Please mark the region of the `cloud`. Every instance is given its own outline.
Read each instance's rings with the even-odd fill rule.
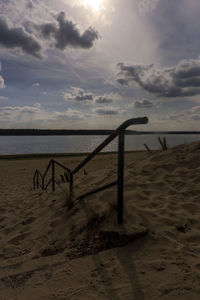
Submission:
[[[96,108],[92,110],[97,114],[102,115],[117,115],[125,112],[123,111],[122,111],[114,107],[106,107],[102,108]]]
[[[149,65],[125,65],[124,63],[120,63],[117,65],[120,70],[118,75],[122,76],[116,81],[122,86],[129,86],[133,83],[137,83],[141,88],[159,97],[177,97],[194,96],[200,94],[200,58],[196,59],[182,60],[176,66],[162,69],[156,68],[153,64]]]
[[[40,86],[39,82],[36,82],[31,85],[34,87],[39,87]]]
[[[53,121],[60,121],[71,120],[69,121],[77,120],[81,120],[85,119],[85,117],[83,113],[77,110],[71,109],[70,108],[65,111],[63,112],[55,112],[52,118]]]
[[[5,88],[5,85],[3,77],[0,75],[0,88]]]
[[[8,49],[18,48],[22,50],[24,52],[37,58],[41,58],[41,47],[39,43],[30,35],[23,31],[23,29],[19,27],[15,28],[9,28],[5,19],[0,18],[0,45]]]
[[[134,107],[137,108],[150,108],[154,107],[154,103],[151,102],[151,101],[144,99],[143,100],[137,101],[134,103]]]
[[[26,6],[28,9],[33,9],[35,7],[32,1],[29,0]]]
[[[29,127],[33,125],[30,124],[34,124],[33,126],[40,127],[41,125],[48,124],[54,124],[58,129],[61,125],[66,126],[66,121],[76,121],[85,119],[85,115],[81,111],[70,109],[70,108],[62,112],[58,111],[51,112],[41,109],[41,103],[36,103],[32,106],[10,106],[0,107],[0,124],[6,124],[6,128],[13,126],[12,124],[18,127],[19,125],[23,127]]]
[[[164,63],[172,65],[172,64],[176,64],[182,59],[196,58],[199,54],[200,43],[199,36],[199,29],[200,1],[196,0],[182,0],[180,6],[180,1],[176,1],[170,0],[169,1],[159,0],[158,4],[154,10],[150,14],[146,14],[145,19],[150,28],[153,32],[154,36],[154,40],[157,45],[157,51],[159,59]]]
[[[65,17],[65,13],[64,12],[60,12],[56,18],[57,24],[53,23],[49,23],[43,24],[40,27],[41,32],[42,36],[46,39],[50,39],[53,37],[55,41],[55,48],[57,48],[61,50],[63,50],[67,47],[88,49],[92,47],[94,43],[94,41],[98,39],[99,35],[97,31],[91,27],[90,27],[81,34],[80,33],[76,26],[73,22],[66,19]]]
[[[105,96],[99,96],[97,97],[96,97],[95,101],[97,104],[101,104],[112,103],[113,101],[113,99],[109,98],[108,98]]]
[[[64,97],[65,100],[71,100],[79,102],[81,102],[85,103],[89,101],[89,102],[93,101],[93,95],[90,93],[86,93],[83,89],[74,87],[72,87],[70,92],[65,93],[63,97]]]
[[[179,112],[175,112],[172,114],[167,115],[163,117],[162,116],[162,120],[167,121],[183,121],[181,122],[186,123],[186,119],[188,123],[188,121],[200,121],[200,106],[195,106],[191,108],[190,109]]]
[[[5,85],[3,77],[0,75],[0,88],[5,88]],[[0,61],[0,72],[2,70],[2,66]]]
[[[120,100],[120,98],[121,98],[119,94],[111,93],[109,94],[105,94],[101,96],[96,96],[95,99],[95,103],[98,104],[106,104],[113,103],[115,101]]]
[[[41,113],[40,107],[37,105],[33,106],[10,106],[0,107],[0,120],[3,122],[7,121],[14,122],[22,122],[26,120],[26,121],[31,119],[34,118],[36,119],[36,116]]]
[[[63,96],[65,100],[71,100],[85,104],[92,103],[94,103],[98,105],[105,104],[109,104],[121,99],[120,95],[115,93],[111,93],[97,96],[90,92],[87,92],[80,88],[75,87],[71,87],[71,88],[68,93],[67,91]]]
[[[193,120],[200,120],[200,104],[199,106],[195,106],[188,110],[184,112],[183,117],[184,120],[186,116],[187,119],[188,117],[192,119]]]
[[[145,13],[152,12],[156,7],[160,1],[161,0],[140,0],[138,4],[139,10],[141,13]]]
[[[0,96],[0,101],[3,100],[7,100],[8,98],[4,96]]]

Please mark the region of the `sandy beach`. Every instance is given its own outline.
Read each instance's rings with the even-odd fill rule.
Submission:
[[[117,154],[100,154],[74,177],[74,187],[73,205],[69,205],[69,184],[60,181],[61,169],[56,170],[58,184],[54,193],[49,188],[46,192],[39,189],[33,189],[32,179],[36,168],[44,172],[50,158],[0,159],[0,300],[28,300],[103,299],[128,299],[133,300],[160,299],[165,300],[169,299],[194,300],[200,299],[200,141],[172,148],[166,151],[126,153],[125,157],[124,192],[124,222],[119,230],[116,219],[116,186],[76,201],[77,196],[97,187],[116,180],[117,174]],[[83,156],[66,156],[55,159],[70,168],[74,168],[83,160]],[[123,233],[117,237],[109,235],[111,227]]]

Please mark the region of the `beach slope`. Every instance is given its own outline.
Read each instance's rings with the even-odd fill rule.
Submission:
[[[32,182],[34,171],[38,167],[43,173],[50,158],[5,159],[0,162],[0,299],[14,300],[117,299],[144,299],[197,300],[200,296],[200,141],[172,148],[166,151],[156,151],[152,154],[145,152],[126,153],[125,158],[124,191],[124,223],[120,229],[116,220],[116,186],[76,201],[78,196],[100,186],[116,180],[117,174],[117,154],[100,154],[74,177],[74,199],[70,199],[68,183],[62,181],[63,170],[56,167],[56,190],[53,194],[50,187],[46,192],[33,188]],[[83,160],[83,156],[65,156],[56,159],[71,169]]]

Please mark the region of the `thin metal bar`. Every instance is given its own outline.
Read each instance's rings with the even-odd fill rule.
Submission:
[[[38,182],[38,186],[42,189],[42,185]]]
[[[37,186],[37,190],[39,188],[39,184],[38,175],[39,173],[37,169],[36,182]]]
[[[73,172],[70,172],[69,177],[70,190],[70,194],[74,193],[73,192]]]
[[[42,180],[42,189],[45,190],[45,183],[44,179],[45,179],[43,175]]]
[[[67,171],[70,172],[71,170],[60,163],[54,160],[55,165],[56,164]]]
[[[34,174],[33,180],[34,190],[36,185],[37,185],[37,190],[39,188],[38,184],[39,186],[39,176],[38,175],[42,176],[39,170],[37,168]]]
[[[36,182],[35,184],[36,171],[35,172],[33,178],[33,186],[34,190],[35,188]]]
[[[48,186],[49,186],[52,181],[52,177],[44,188],[44,190],[46,190]]]
[[[77,199],[83,198],[84,196],[92,194],[112,186],[118,184],[118,189],[117,204],[118,210],[117,214],[118,224],[122,224],[123,220],[123,198],[124,176],[124,140],[125,130],[128,126],[136,124],[145,124],[149,122],[147,117],[140,118],[130,119],[121,124],[113,133],[109,136],[91,153],[72,171],[66,167],[56,161],[52,159],[49,164],[43,176],[38,170],[36,170],[37,182],[37,189],[40,185],[38,179],[39,173],[42,178],[42,189],[45,186],[44,179],[52,163],[52,177],[48,183],[45,190],[52,180],[52,191],[55,191],[55,164],[59,165],[59,166],[68,171],[69,175],[69,179],[70,191],[71,195],[73,192],[73,174],[77,173],[84,166],[97,154],[105,147],[114,139],[119,135],[118,144],[118,180],[112,183],[96,189],[78,197]],[[34,179],[35,181],[35,176]]]
[[[114,139],[116,138],[119,133],[123,130],[125,130],[128,126],[136,124],[144,124],[148,123],[148,118],[146,117],[142,117],[144,118],[138,118],[130,119],[121,124],[116,130],[101,143],[98,147],[81,162],[72,172],[73,172],[73,174],[77,173],[80,169],[86,165],[90,160],[104,148]]]
[[[64,171],[64,176],[67,182],[69,182],[69,174],[68,174],[65,172]]]
[[[46,175],[53,161],[54,160],[50,160],[50,161],[43,176],[41,176],[45,178]]]
[[[107,184],[99,188],[97,188],[93,190],[91,190],[91,191],[81,195],[80,196],[76,198],[76,200],[83,199],[85,197],[93,194],[106,189],[111,187],[115,185],[117,185],[117,181],[114,181],[114,182]]]
[[[104,143],[102,143],[91,153],[72,171],[74,175],[76,173],[82,168],[95,156],[106,146],[116,137],[118,133],[116,132],[113,133],[102,142]]]
[[[123,195],[124,177],[124,131],[120,132],[118,139],[118,179],[117,198],[117,214],[118,224],[122,224],[123,220]]]
[[[55,189],[55,169],[54,160],[52,160],[52,190],[54,193]]]
[[[43,177],[43,176],[39,170],[37,170],[39,175],[42,177]]]

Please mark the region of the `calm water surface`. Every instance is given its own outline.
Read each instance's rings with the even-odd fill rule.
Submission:
[[[94,150],[107,136],[0,136],[0,154],[18,154],[41,153],[65,153],[90,152]],[[144,143],[148,145],[150,149],[159,149],[160,147],[157,138],[159,137],[156,135],[130,135],[125,137],[125,150],[145,150]],[[200,135],[191,135],[165,135],[169,147],[198,140],[200,140]],[[117,150],[117,137],[113,142],[106,147],[103,151],[108,152]],[[161,137],[165,136],[159,135]]]

